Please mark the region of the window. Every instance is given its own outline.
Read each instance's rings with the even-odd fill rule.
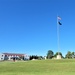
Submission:
[[[2,56],[3,58],[3,55]]]

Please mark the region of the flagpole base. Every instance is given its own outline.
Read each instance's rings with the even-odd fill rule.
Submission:
[[[61,55],[58,54],[57,57],[57,59],[61,59],[62,58]]]

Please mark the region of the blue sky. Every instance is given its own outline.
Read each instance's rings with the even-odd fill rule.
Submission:
[[[68,51],[75,51],[75,0],[0,0],[0,52],[24,53],[31,55],[40,55],[44,56],[46,55],[48,50],[52,50],[54,53],[58,52],[57,37],[57,14],[62,18],[61,23],[62,21],[62,26],[60,26],[60,53],[61,51],[64,56],[67,52]]]

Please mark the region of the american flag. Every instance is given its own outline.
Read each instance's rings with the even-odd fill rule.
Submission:
[[[57,19],[60,20],[61,20],[61,17],[58,16]]]

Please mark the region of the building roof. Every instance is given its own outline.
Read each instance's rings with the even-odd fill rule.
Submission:
[[[9,56],[24,56],[26,54],[22,54],[14,53],[2,53]]]

